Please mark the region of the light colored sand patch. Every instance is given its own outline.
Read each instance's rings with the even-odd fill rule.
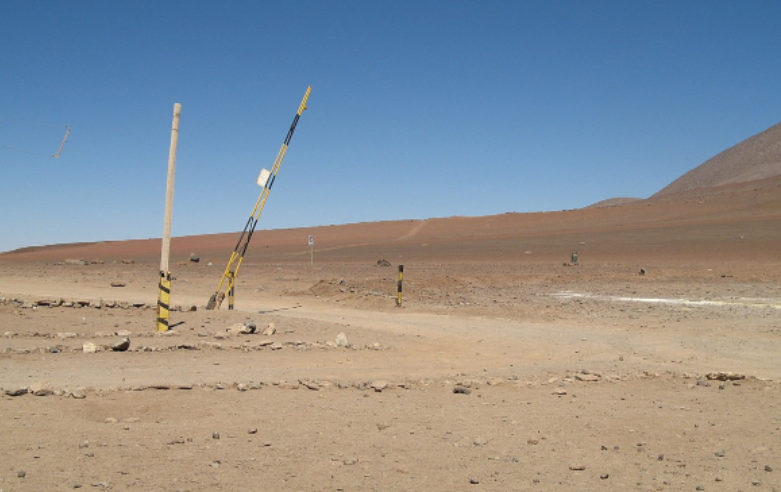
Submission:
[[[657,298],[632,297],[622,296],[610,296],[565,291],[552,294],[552,297],[566,299],[585,299],[608,302],[633,302],[655,304],[680,305],[687,306],[701,306],[734,307],[736,306],[763,309],[781,309],[781,301],[773,299],[756,299],[742,298],[739,300],[724,301],[720,300],[700,300]]]

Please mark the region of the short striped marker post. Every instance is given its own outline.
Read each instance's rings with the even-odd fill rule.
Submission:
[[[403,274],[404,266],[399,264],[398,271],[398,290],[396,303],[396,307],[402,307],[403,299],[402,295],[403,285]]]
[[[228,293],[228,298],[229,302],[228,309],[230,310],[234,310],[235,288],[235,278],[233,274],[233,272],[231,272],[231,274],[229,278],[230,280],[230,287]]]
[[[157,331],[169,331],[169,326],[170,298],[171,280],[170,272],[167,273],[160,271],[159,294],[157,308]]]

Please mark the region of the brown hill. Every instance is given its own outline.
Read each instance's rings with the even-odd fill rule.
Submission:
[[[593,204],[584,208],[603,208],[620,206],[642,200],[641,198],[627,197],[617,197],[609,199],[603,200]]]
[[[392,221],[306,228],[257,231],[247,254],[248,261],[281,264],[309,262],[308,234],[316,237],[315,254],[317,261],[344,264],[351,263],[372,264],[381,259],[397,262],[555,262],[567,260],[572,250],[579,250],[581,257],[599,261],[645,261],[662,258],[671,262],[738,261],[777,262],[781,235],[781,180],[781,176],[763,180],[702,189],[627,203],[621,206],[538,213],[513,213],[491,216]],[[31,248],[0,254],[0,262],[35,261],[61,262],[70,259],[113,261],[132,260],[148,263],[159,262],[160,239],[72,244]],[[238,238],[238,232],[173,238],[171,262],[186,262],[192,252],[199,255],[202,263],[225,264]]]
[[[781,175],[781,122],[758,134],[753,136],[722,152],[682,176],[655,194],[652,198],[667,195],[698,189],[714,187],[759,180]]]

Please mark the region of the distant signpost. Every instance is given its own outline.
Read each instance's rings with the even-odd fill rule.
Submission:
[[[310,267],[313,267],[313,254],[314,240],[314,236],[309,234],[308,238],[308,242],[310,249]]]

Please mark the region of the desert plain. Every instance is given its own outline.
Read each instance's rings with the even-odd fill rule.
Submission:
[[[160,239],[47,246],[0,253],[0,490],[279,491],[581,491],[585,490],[690,491],[780,491],[781,484],[781,179],[773,178],[622,203],[558,212],[398,221],[257,232],[238,275],[234,309],[206,310],[239,233],[173,238],[171,331],[157,332],[155,323],[160,259]],[[398,265],[404,266],[402,307],[397,306]],[[124,337],[131,341],[127,350],[111,350]]]

